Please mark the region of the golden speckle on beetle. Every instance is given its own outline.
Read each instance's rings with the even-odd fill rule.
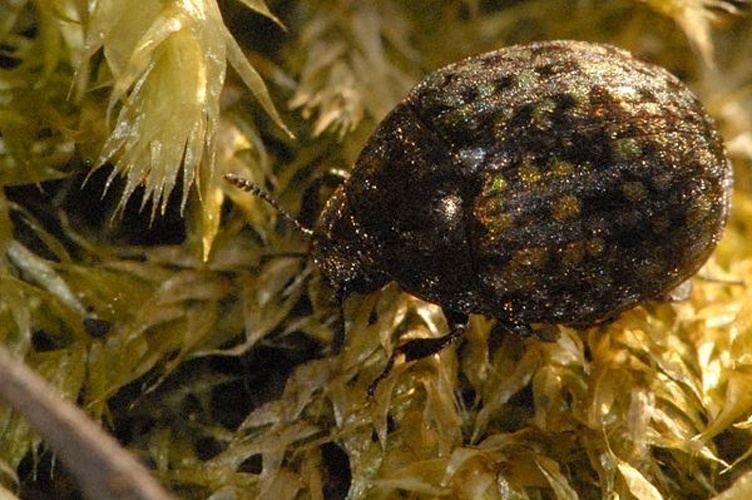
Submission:
[[[529,162],[523,162],[518,169],[518,176],[522,182],[529,185],[534,184],[541,181],[542,177],[540,169],[533,164]]]
[[[600,238],[594,238],[587,241],[585,246],[587,254],[591,256],[598,256],[602,254],[605,250],[605,246],[604,241]]]
[[[621,187],[621,190],[627,200],[634,203],[639,202],[645,199],[648,194],[647,189],[643,182],[637,181],[630,182],[624,182]]]
[[[553,124],[552,120],[554,112],[556,109],[556,104],[550,99],[543,99],[533,108],[531,126],[541,131],[547,131]]]
[[[551,216],[554,220],[561,222],[570,219],[578,217],[581,211],[581,203],[578,197],[574,195],[568,194],[559,198],[552,203]]]
[[[562,265],[566,268],[575,267],[581,263],[585,256],[585,246],[583,241],[575,241],[566,244],[566,245],[563,249],[561,257],[560,257]]]
[[[566,178],[572,175],[574,171],[573,165],[569,162],[562,159],[552,159],[548,168],[548,172],[555,177]]]

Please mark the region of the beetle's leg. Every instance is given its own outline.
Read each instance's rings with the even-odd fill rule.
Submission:
[[[336,317],[333,326],[333,334],[331,348],[330,347],[332,355],[337,355],[341,353],[344,346],[345,338],[345,304],[344,304],[346,293],[345,289],[342,287],[338,287],[334,292],[333,297],[330,298],[332,305],[336,304],[339,309],[339,312]]]
[[[344,310],[341,310],[334,322],[333,327],[333,334],[331,348],[331,352],[333,355],[337,355],[341,353],[344,345],[345,337],[345,333]]]
[[[533,329],[529,323],[506,319],[498,321],[497,326],[503,331],[520,338],[532,338],[539,341],[548,342],[555,342],[560,336],[558,328],[554,325],[546,324],[540,324],[537,328]]]
[[[467,314],[446,311],[445,313],[450,329],[449,333],[441,337],[435,338],[423,338],[411,340],[400,346],[396,347],[389,359],[385,368],[379,376],[369,385],[368,392],[369,398],[373,396],[379,384],[389,376],[397,359],[402,358],[407,362],[424,358],[441,351],[450,345],[462,336],[466,331],[468,324],[468,318]]]

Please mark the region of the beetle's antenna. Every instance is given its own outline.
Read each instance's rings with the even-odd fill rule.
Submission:
[[[275,209],[282,217],[304,235],[309,238],[313,238],[315,234],[313,230],[304,226],[288,212],[280,206],[276,199],[274,198],[257,184],[247,179],[232,173],[228,173],[224,175],[225,180],[237,187],[262,199]]]

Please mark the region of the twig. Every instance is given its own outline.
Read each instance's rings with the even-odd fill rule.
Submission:
[[[25,418],[34,430],[40,434],[61,460],[66,468],[76,477],[86,497],[91,499],[154,500],[166,500],[174,498],[159,485],[146,468],[122,447],[84,412],[72,403],[60,397],[50,384],[24,364],[14,359],[5,347],[0,344],[0,397]]]

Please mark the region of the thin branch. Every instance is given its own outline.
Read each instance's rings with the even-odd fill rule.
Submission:
[[[72,403],[60,397],[49,383],[23,363],[14,359],[6,348],[0,344],[0,397],[25,418],[34,430],[39,433],[78,481],[87,498],[95,499],[142,500],[166,500],[174,498],[157,483],[145,467],[122,447],[83,411]]]

